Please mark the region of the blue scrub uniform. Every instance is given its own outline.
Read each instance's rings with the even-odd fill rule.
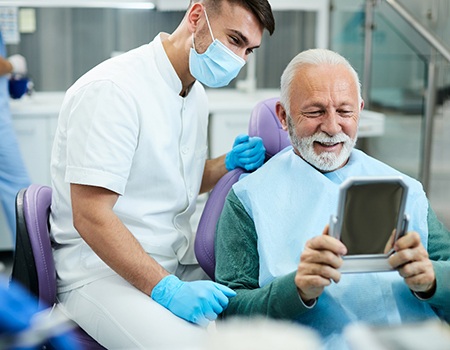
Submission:
[[[8,224],[15,240],[15,196],[20,189],[29,185],[30,183],[29,177],[20,153],[17,139],[13,128],[9,102],[8,75],[0,76],[0,199],[7,218]],[[0,56],[6,57],[6,49],[0,32]]]

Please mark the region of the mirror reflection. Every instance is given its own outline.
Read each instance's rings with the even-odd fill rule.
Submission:
[[[348,249],[348,255],[369,254],[386,254],[392,247],[392,237],[395,232],[399,218],[400,209],[404,188],[398,183],[372,183],[368,184],[356,184],[348,188],[345,201],[345,206],[341,232],[341,239]]]

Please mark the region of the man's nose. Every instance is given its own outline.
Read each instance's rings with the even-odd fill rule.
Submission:
[[[342,130],[341,126],[339,122],[339,115],[334,111],[330,111],[332,112],[327,112],[323,119],[321,126],[321,131],[322,131],[331,136],[338,134]]]

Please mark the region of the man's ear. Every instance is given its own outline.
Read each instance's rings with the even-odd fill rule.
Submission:
[[[287,117],[286,110],[282,104],[280,103],[282,102],[277,102],[275,108],[276,113],[279,120],[281,124],[284,131],[286,131],[288,130],[286,117]]]
[[[203,17],[204,13],[204,8],[202,3],[196,2],[191,6],[187,12],[186,19],[187,19],[188,27],[191,33],[194,33],[199,25],[199,19]]]

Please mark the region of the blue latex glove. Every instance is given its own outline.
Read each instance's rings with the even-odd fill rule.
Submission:
[[[237,136],[234,142],[232,150],[226,155],[225,161],[225,165],[228,171],[230,171],[238,167],[242,168],[248,171],[254,170],[260,167],[264,163],[265,157],[265,148],[262,141],[261,137],[250,137],[244,134],[242,134]]]
[[[228,305],[228,298],[237,295],[234,291],[227,287],[211,281],[203,281],[183,282],[173,275],[168,275],[161,280],[154,288],[151,294],[151,298],[166,308],[179,317],[196,324],[205,327],[219,315]]]

